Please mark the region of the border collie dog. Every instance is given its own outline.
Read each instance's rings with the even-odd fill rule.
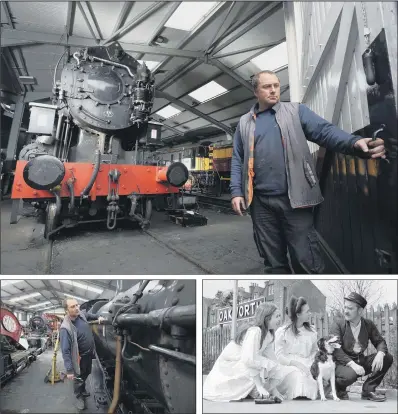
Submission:
[[[339,340],[337,336],[329,335],[330,336],[320,338],[317,343],[318,348],[318,352],[316,353],[314,361],[310,369],[313,378],[317,381],[321,399],[322,401],[326,401],[324,389],[324,383],[330,382],[331,386],[333,399],[337,401],[341,400],[337,397],[335,383],[335,363],[333,359],[333,354],[334,350],[342,346],[338,343]]]

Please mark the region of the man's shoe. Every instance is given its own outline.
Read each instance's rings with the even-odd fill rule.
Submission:
[[[85,398],[89,397],[91,395],[90,392],[86,391],[83,391],[81,395]]]
[[[370,400],[376,402],[382,402],[386,401],[386,399],[385,395],[374,392],[362,392],[361,398],[364,400]]]
[[[76,400],[75,405],[78,410],[84,410],[86,407],[85,402],[82,396],[79,396]]]
[[[345,390],[343,391],[337,391],[336,394],[337,392],[337,397],[341,400],[349,400],[348,392]]]

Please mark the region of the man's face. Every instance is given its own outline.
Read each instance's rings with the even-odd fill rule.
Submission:
[[[68,307],[67,311],[69,315],[69,316],[74,317],[78,316],[80,311],[78,302],[74,299],[68,299],[67,302]]]
[[[356,319],[362,315],[362,308],[358,307],[356,303],[349,301],[346,300],[344,303],[344,314],[345,318],[347,321],[351,321]]]
[[[260,104],[266,105],[267,106],[271,106],[275,104],[279,101],[280,97],[280,84],[279,80],[276,75],[266,74],[261,74],[259,78],[259,82],[256,91],[254,92]]]

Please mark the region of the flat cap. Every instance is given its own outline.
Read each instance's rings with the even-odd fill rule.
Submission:
[[[367,300],[357,293],[353,292],[351,292],[348,296],[344,298],[344,299],[355,303],[359,305],[360,307],[365,308],[367,304]]]

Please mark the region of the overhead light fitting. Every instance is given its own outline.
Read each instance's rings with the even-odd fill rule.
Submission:
[[[73,294],[64,293],[65,296],[70,297],[75,299],[80,300],[85,302],[89,300],[88,299],[79,297],[80,296],[71,295]]]
[[[46,302],[42,302],[34,305],[28,306],[29,309],[34,308],[40,307],[51,303],[51,301],[44,301]]]
[[[165,119],[171,118],[172,117],[180,113],[182,111],[176,108],[171,105],[167,105],[167,106],[156,112],[154,113]]]
[[[197,89],[187,94],[197,101],[202,102],[200,103],[210,100],[227,92],[229,91],[216,82],[214,81],[210,81],[210,82]]]
[[[104,290],[93,287],[92,287],[86,284],[70,280],[59,280],[59,282],[66,284],[86,290],[94,292],[98,294],[102,294]]]

